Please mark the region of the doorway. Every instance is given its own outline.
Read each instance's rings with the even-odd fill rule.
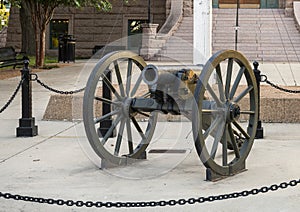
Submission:
[[[128,49],[133,51],[137,51],[138,52],[141,47],[142,43],[142,24],[148,22],[148,20],[141,19],[139,20],[133,19],[129,19],[128,22]]]
[[[240,8],[252,8],[256,9],[260,8],[260,0],[239,0],[240,6]],[[236,8],[237,4],[237,0],[220,0],[218,1],[219,5],[219,8]]]
[[[240,8],[257,8],[255,9],[262,8],[279,8],[279,0],[239,0],[240,2]],[[216,8],[236,8],[237,2],[237,0],[213,0],[213,7]]]
[[[261,0],[261,8],[279,8],[279,1],[277,0]]]

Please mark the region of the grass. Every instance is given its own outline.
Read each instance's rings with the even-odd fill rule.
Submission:
[[[45,60],[44,65],[45,63],[44,67],[41,68],[46,69],[56,68],[59,67],[56,64],[58,61],[57,57],[55,57],[45,56]],[[29,58],[30,63],[29,64],[30,67],[34,67],[35,65],[35,56],[28,56]]]
[[[51,56],[53,57],[47,56],[45,58],[45,63],[44,61],[45,65],[41,68],[43,69],[47,69],[58,68],[59,66],[57,65],[58,61],[57,57]],[[28,56],[30,62],[29,65],[30,67],[34,68],[35,64],[35,56]],[[4,70],[8,70],[13,69],[13,66],[10,66],[6,67],[0,68],[0,71]],[[18,65],[17,64],[16,69],[19,68],[19,69],[23,67],[23,65]],[[20,55],[16,58],[20,59],[24,56]]]

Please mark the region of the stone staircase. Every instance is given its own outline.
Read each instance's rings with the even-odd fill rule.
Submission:
[[[176,31],[168,40],[160,52],[155,56],[155,60],[166,61],[174,61],[174,60],[182,62],[187,62],[191,63],[193,59],[193,16],[183,16],[182,20],[180,25]]]
[[[295,23],[294,18],[285,16],[284,9],[239,9],[239,18],[238,39],[237,50],[242,52],[250,61],[256,60],[262,62],[300,62],[300,33],[297,29]],[[193,16],[184,16],[180,25],[176,32],[169,39],[159,54],[155,55],[155,60],[166,61],[171,61],[176,60],[188,63],[192,63],[193,55]],[[223,49],[235,49],[235,35],[236,13],[236,9],[213,9],[213,36],[212,51],[213,53]]]
[[[287,17],[284,13],[284,9],[239,9],[239,18],[238,39],[237,50],[242,52],[251,61],[256,60],[266,62],[300,62],[300,34],[296,27],[296,25],[293,17]],[[236,14],[236,9],[213,9],[213,41],[212,48],[213,52],[223,49],[235,49],[235,36]]]

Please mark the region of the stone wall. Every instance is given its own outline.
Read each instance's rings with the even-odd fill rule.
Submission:
[[[0,48],[3,47],[5,47],[6,43],[7,31],[7,27],[3,27],[1,31],[0,32]]]
[[[128,34],[128,19],[138,19],[148,20],[148,0],[136,0],[131,2],[127,5],[123,4],[123,1],[113,1],[113,9],[109,12],[103,12],[91,7],[87,8],[78,8],[61,7],[56,9],[54,14],[53,19],[69,19],[69,26],[68,33],[73,35],[76,39],[76,57],[90,57],[92,54],[92,50],[95,45],[105,45],[122,38],[126,37]],[[7,44],[13,46],[17,49],[21,49],[21,31],[19,19],[19,10],[13,7],[10,14]],[[159,0],[152,0],[152,21],[162,26],[166,18],[166,2]],[[49,50],[49,28],[46,37],[46,53],[49,55],[57,55],[58,50]],[[121,45],[127,45],[126,38]]]
[[[284,7],[282,8],[285,8],[285,12],[286,16],[293,17],[294,15],[293,5],[294,1],[299,1],[297,0],[284,0]]]
[[[193,14],[193,0],[183,0],[183,16],[192,16]]]

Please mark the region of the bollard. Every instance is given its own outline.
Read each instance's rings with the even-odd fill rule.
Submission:
[[[100,121],[100,126],[98,129],[98,133],[99,137],[103,137],[103,135],[105,135],[111,127],[112,125],[112,119],[111,117],[101,122]],[[110,100],[112,99],[110,90],[104,81],[103,82],[102,88],[103,98]],[[109,104],[103,103],[102,106],[102,113],[103,115],[108,114],[111,112],[111,105]],[[111,82],[111,72],[108,72],[106,75],[106,79],[110,82]],[[114,130],[110,136],[111,137],[115,137],[116,135],[116,131]]]
[[[22,86],[22,118],[19,119],[19,126],[16,130],[17,137],[32,137],[38,135],[38,126],[35,125],[35,119],[32,115],[32,85],[30,72],[29,65],[29,59],[25,57],[24,62],[24,66],[22,70],[21,71],[21,75],[24,79]]]
[[[253,70],[255,75],[258,88],[258,118],[257,129],[255,137],[257,139],[262,139],[263,137],[263,130],[262,123],[260,119],[260,87],[261,77],[260,72],[261,74],[260,70],[258,70],[259,63],[256,61],[254,61],[253,64],[254,68]]]

